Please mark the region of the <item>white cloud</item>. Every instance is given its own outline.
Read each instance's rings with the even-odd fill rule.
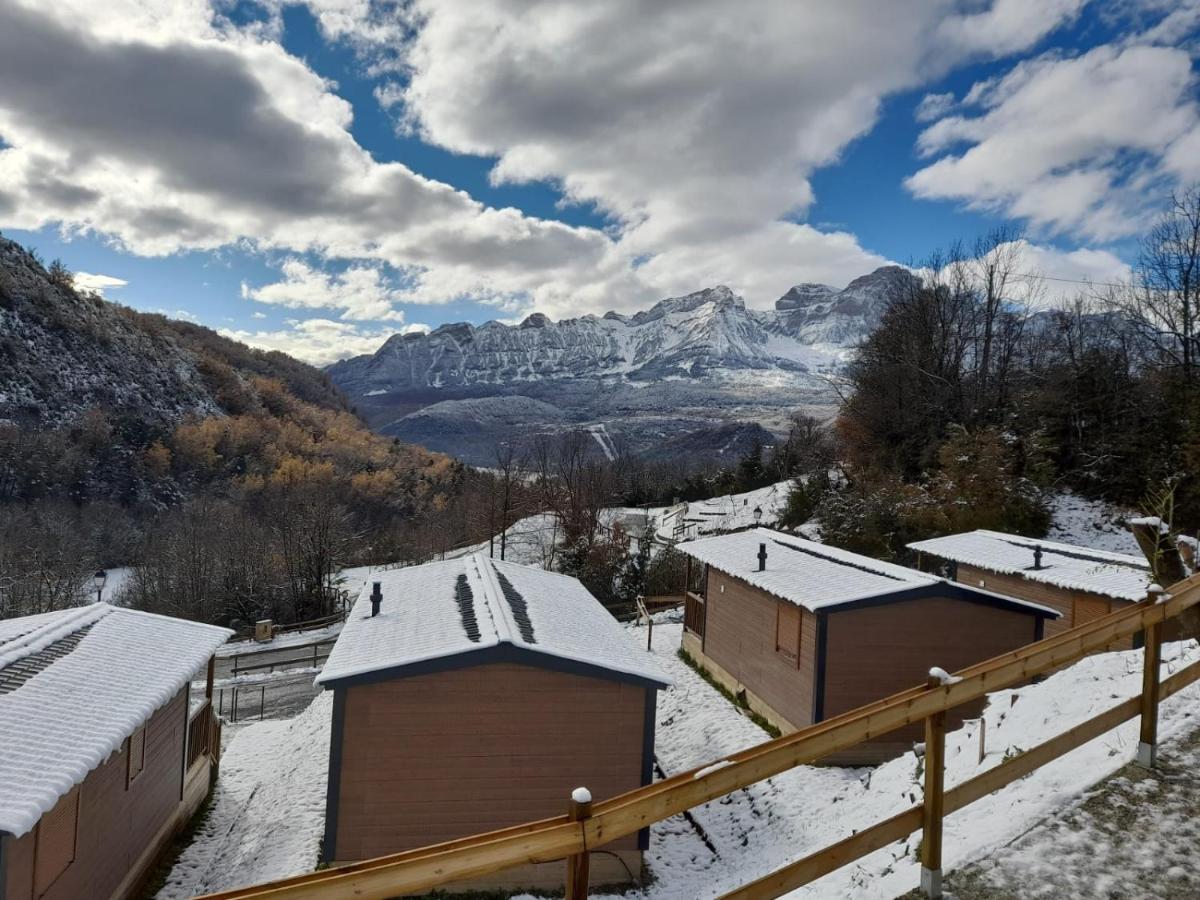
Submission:
[[[937,34],[942,41],[969,53],[992,57],[1004,56],[1030,47],[1061,25],[1074,19],[1086,4],[1087,0],[995,0],[990,5],[980,10],[947,17],[938,25]]]
[[[1181,49],[1139,45],[1123,46],[1101,46],[1077,57],[1063,58],[1052,53],[1016,65],[1007,75],[974,85],[964,103],[978,105],[978,114],[943,117],[921,133],[918,146],[923,155],[940,157],[908,178],[907,187],[919,198],[958,200],[1027,221],[1036,229],[1107,241],[1140,231],[1168,185],[1200,174],[1195,149],[1200,142],[1200,110],[1195,99],[1196,80],[1188,53]]]
[[[378,266],[354,265],[337,275],[313,268],[300,259],[290,258],[281,265],[284,280],[258,287],[242,284],[242,297],[259,302],[292,308],[338,310],[344,320],[369,320],[402,322],[405,314],[393,306],[400,298],[400,293],[389,285],[386,277]]]
[[[73,282],[76,288],[96,293],[104,297],[105,292],[122,288],[128,284],[127,280],[112,276],[101,274],[95,274],[81,271],[73,274]]]
[[[1053,308],[1080,296],[1091,296],[1104,292],[1108,285],[1128,282],[1131,276],[1131,267],[1110,251],[1089,249],[1065,250],[1056,247],[1020,240],[1000,245],[994,252],[1010,260],[1011,270],[1015,275],[1010,284],[1011,299],[1026,303],[1033,308]]]
[[[1015,4],[1001,0],[1005,12],[994,23],[958,14],[951,0],[886,3],[834,0],[806,3],[801,16],[791,2],[667,2],[635,0],[597,4],[546,2],[531,16],[514,0],[456,4],[419,0],[414,5],[421,26],[407,58],[412,73],[406,88],[389,83],[377,95],[381,103],[400,112],[402,127],[455,152],[497,156],[492,178],[497,183],[554,182],[571,201],[594,204],[618,222],[615,269],[568,294],[535,292],[538,309],[597,308],[594,288],[632,302],[717,281],[744,285],[749,303],[767,305],[794,282],[819,278],[842,284],[879,262],[850,235],[830,234],[793,222],[812,205],[811,172],[836,160],[847,144],[874,126],[883,97],[915,86],[980,50],[974,37],[979,29],[1004,26],[1005,38],[997,52],[1008,52],[1035,40],[1074,15],[1077,3]],[[653,257],[632,276],[626,268],[633,258]],[[936,36],[940,22],[962,24]]]
[[[533,15],[518,0],[483,0],[470,4],[418,1],[398,7],[361,0],[307,0],[326,38],[351,43],[374,72],[405,64],[405,80],[381,83],[376,96],[413,131],[445,149],[495,157],[494,182],[552,181],[571,202],[593,203],[613,219],[611,229],[581,228],[492,207],[396,162],[379,162],[349,134],[354,111],[329,82],[279,45],[283,0],[263,0],[267,23],[237,27],[202,0],[64,0],[56,4],[0,2],[0,129],[10,146],[0,150],[0,223],[104,234],[133,253],[153,255],[234,245],[354,262],[342,275],[295,267],[274,284],[247,288],[257,301],[342,315],[340,332],[324,317],[310,331],[251,332],[256,341],[288,342],[308,358],[327,358],[327,342],[343,339],[350,350],[375,337],[348,322],[398,316],[394,304],[474,297],[507,313],[536,309],[558,316],[632,307],[721,281],[742,291],[751,305],[767,306],[793,283],[814,279],[841,285],[884,261],[847,233],[825,232],[799,221],[814,200],[809,177],[873,127],[885,97],[924,85],[968,57],[993,56],[1024,48],[1074,16],[1077,4],[962,0],[811,0],[799,16],[792,0],[753,0],[736,6],[720,0],[620,0],[590,4],[545,0]],[[385,264],[400,272],[403,290],[387,285]]]
[[[917,121],[924,122],[940,118],[950,112],[957,102],[953,91],[943,93],[931,93],[924,96],[916,108],[914,114]]]
[[[287,328],[270,331],[253,331],[221,328],[220,333],[225,336],[263,350],[278,350],[315,365],[327,365],[349,356],[372,353],[394,332],[393,328],[371,329],[349,322],[319,318],[301,320],[289,320]]]

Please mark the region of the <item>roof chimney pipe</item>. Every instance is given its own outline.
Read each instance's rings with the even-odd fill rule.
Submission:
[[[1034,547],[1034,561],[1033,570],[1039,570],[1043,568],[1042,561],[1042,548],[1036,544]]]
[[[371,597],[371,617],[375,617],[379,614],[382,600],[381,582],[374,582]]]
[[[758,560],[758,571],[764,571],[765,569],[767,558],[767,552],[765,543],[760,543],[759,549],[757,554]]]

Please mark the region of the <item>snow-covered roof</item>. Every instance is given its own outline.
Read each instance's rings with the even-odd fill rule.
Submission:
[[[980,591],[915,570],[766,528],[755,529],[681,543],[677,549],[713,567],[783,599],[796,603],[812,612],[898,592],[941,589],[949,596],[966,591],[1005,605],[1024,607],[1042,614],[1058,616],[1051,608],[1026,601]],[[767,556],[765,568],[760,571],[758,556],[760,545],[765,545]]]
[[[98,603],[55,612],[0,621],[0,832],[23,835],[74,786],[78,784],[183,687],[232,632],[227,629]]]
[[[379,615],[371,617],[371,585],[364,586],[316,683],[326,685],[352,677],[486,652],[495,657],[497,649],[514,651],[531,664],[560,662],[583,668],[600,676],[664,686],[671,683],[650,655],[634,645],[621,627],[577,579],[533,567],[493,559],[483,553],[378,573],[369,580],[381,583],[382,600]]]
[[[1018,574],[1028,579],[1071,590],[1079,590],[1132,601],[1144,600],[1152,579],[1147,561],[1141,557],[985,530],[968,532],[908,544],[912,549],[938,557],[1004,574]],[[1041,548],[1041,568],[1033,569],[1035,548]]]

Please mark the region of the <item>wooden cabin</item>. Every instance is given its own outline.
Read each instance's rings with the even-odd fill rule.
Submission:
[[[786,734],[924,682],[935,665],[951,672],[1042,638],[1046,621],[1059,615],[1048,606],[984,591],[766,528],[681,543],[677,548],[689,557],[689,588],[696,563],[701,565],[697,590],[686,590],[682,647],[701,668]],[[923,739],[919,724],[893,732],[827,761],[845,764],[876,763],[897,755]],[[982,702],[960,707],[947,718],[950,728],[980,713]]]
[[[1047,625],[1047,637],[1080,625],[1145,599],[1152,577],[1146,558],[985,530],[978,530],[912,543],[908,547],[918,553],[917,566],[923,570],[937,572],[958,583],[1040,603],[1059,611],[1060,617]],[[1127,639],[1108,649],[1127,649],[1141,644],[1138,639]],[[1170,623],[1169,641],[1179,624]]]
[[[100,604],[0,621],[0,899],[5,900],[102,900],[134,897],[161,852],[201,805],[215,776],[219,754],[220,726],[211,709],[211,662],[214,650],[232,634],[228,629]],[[190,683],[207,668],[208,691],[194,703],[189,703]]]
[[[573,790],[584,786],[599,800],[651,782],[657,691],[669,683],[650,653],[638,646],[578,580],[566,576],[478,555],[378,573],[376,582],[360,594],[317,682],[334,693],[324,849],[325,861],[338,864],[380,856],[565,813]],[[598,885],[640,881],[648,830],[608,845],[591,859],[591,881]],[[563,888],[565,868],[560,862],[523,867],[456,886],[461,889]]]

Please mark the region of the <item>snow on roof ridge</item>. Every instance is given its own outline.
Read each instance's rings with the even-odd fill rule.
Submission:
[[[1149,566],[1145,561],[1133,556],[1058,542],[1045,541],[981,529],[909,543],[908,548],[1000,574],[1013,575],[1070,590],[1081,590],[1136,602],[1144,599],[1146,586],[1150,579]],[[1035,569],[1033,549],[1039,548],[1050,556],[1041,568]]]
[[[479,579],[483,586],[482,594],[496,625],[497,638],[500,643],[517,644],[519,631],[505,600],[494,569],[490,560],[481,550],[469,557],[475,566]]]
[[[476,552],[456,559],[384,572],[392,590],[403,589],[405,600],[397,604],[385,600],[382,613],[376,618],[361,615],[368,591],[364,586],[322,671],[315,677],[315,683],[326,688],[340,681],[373,672],[401,669],[430,660],[455,657],[505,644],[529,653],[581,663],[620,676],[631,676],[661,684],[671,683],[652,659],[644,658],[623,633],[619,625],[576,578],[529,565],[493,560],[484,552]],[[472,642],[465,633],[450,594],[442,604],[442,584],[450,584],[459,573],[464,573],[472,587],[482,641]],[[519,608],[514,608],[504,587],[505,578],[522,598],[537,639],[525,640]]]
[[[971,532],[963,532],[915,542],[909,546],[973,534],[981,534],[1011,543],[1015,540],[1023,541],[1038,545],[1045,549],[1092,556],[1098,561],[1122,562],[1148,569],[1148,564],[1144,558],[1115,551],[1099,549],[1041,538],[1034,538],[986,529],[977,529]]]
[[[938,581],[936,577],[910,569],[822,543],[760,527],[755,532],[767,532],[775,543],[820,557],[836,564],[859,569],[866,572],[888,578],[909,583]]]
[[[115,610],[108,603],[98,602],[66,611],[59,616],[31,631],[15,637],[0,645],[0,669],[43,650],[51,644],[106,616]]]

